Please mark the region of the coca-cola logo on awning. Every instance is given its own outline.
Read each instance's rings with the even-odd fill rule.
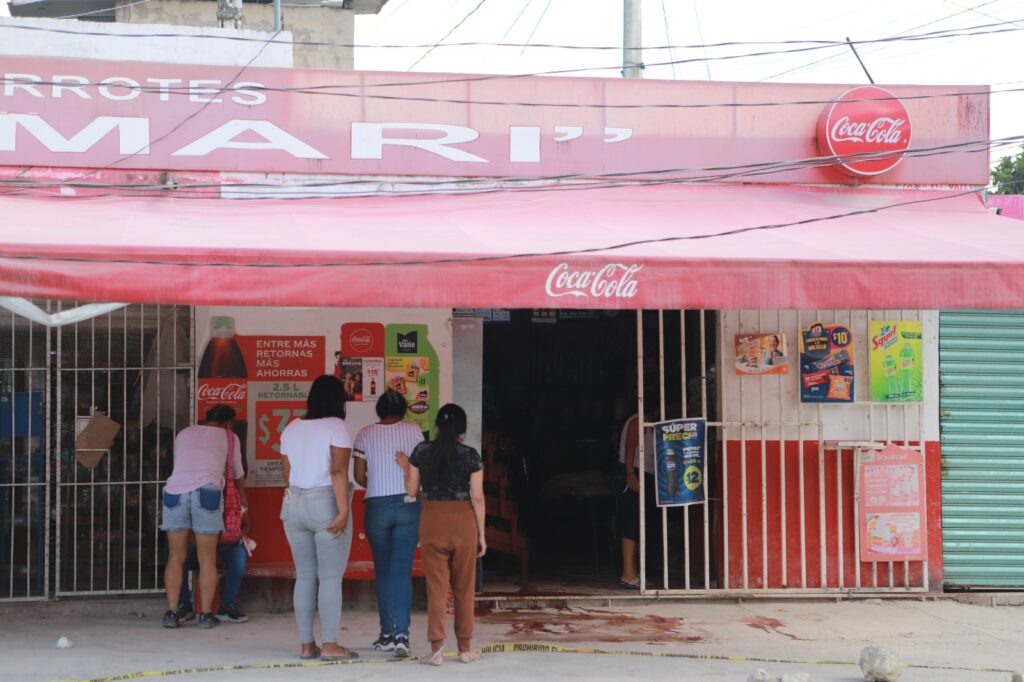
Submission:
[[[845,92],[825,109],[819,119],[817,129],[817,142],[821,154],[834,157],[839,161],[838,168],[852,175],[861,176],[876,175],[890,170],[900,163],[911,142],[911,122],[907,107],[888,90],[874,86],[863,86]]]
[[[368,352],[373,347],[373,335],[369,330],[362,328],[358,328],[349,335],[349,346],[352,351],[360,353]]]
[[[605,298],[633,298],[638,290],[638,282],[634,277],[644,266],[613,263],[595,270],[573,269],[566,263],[560,263],[550,272],[546,282],[546,293],[553,298],[567,296]]]

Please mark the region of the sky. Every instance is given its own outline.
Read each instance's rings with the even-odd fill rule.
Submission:
[[[999,34],[861,46],[857,51],[877,84],[992,85],[994,90],[1024,87],[1024,0],[781,0],[777,2],[746,0],[642,0],[643,47],[708,44],[733,41],[866,40],[1002,23],[1001,28],[1021,29]],[[488,46],[476,47],[444,47],[445,43],[461,42],[554,44],[581,46],[622,46],[622,0],[389,0],[380,14],[356,17],[356,42],[362,45],[433,45],[445,39],[437,48],[356,48],[356,69],[398,71],[472,73],[527,73],[574,68],[607,67],[577,76],[620,77],[621,50],[576,50]],[[849,47],[834,47],[809,52],[647,67],[644,78],[729,81],[864,84],[868,80]],[[1024,92],[992,94],[991,104],[991,138],[1024,134]],[[777,46],[710,49],[645,49],[643,60],[647,64],[785,48]],[[993,159],[1018,149],[1014,148],[994,150]]]

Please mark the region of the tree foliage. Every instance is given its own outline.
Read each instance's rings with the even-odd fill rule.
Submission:
[[[1016,156],[1005,156],[996,164],[991,173],[991,183],[994,188],[993,193],[998,194],[1024,194],[1024,146]]]

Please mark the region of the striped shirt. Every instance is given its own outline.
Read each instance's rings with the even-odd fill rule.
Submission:
[[[392,424],[373,424],[363,428],[357,434],[353,448],[353,455],[367,461],[367,487],[366,498],[400,495],[406,495],[404,474],[395,461],[395,453],[400,452],[410,455],[417,445],[424,440],[422,432],[417,425],[407,422],[399,422]]]

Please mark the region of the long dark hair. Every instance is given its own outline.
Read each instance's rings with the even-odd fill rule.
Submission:
[[[435,422],[437,434],[430,447],[431,457],[437,474],[443,475],[454,465],[459,439],[467,430],[467,415],[463,408],[453,403],[449,403],[439,409]]]
[[[344,419],[346,414],[345,407],[346,396],[343,383],[334,376],[325,374],[317,378],[313,383],[307,397],[307,412],[303,418],[309,420],[330,417],[336,417]]]

